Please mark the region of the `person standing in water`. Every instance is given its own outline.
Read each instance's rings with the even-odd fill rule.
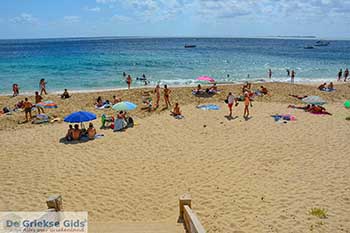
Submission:
[[[158,108],[159,107],[160,95],[160,87],[158,83],[155,88],[154,92],[156,95],[156,106],[154,107]]]
[[[46,87],[47,81],[46,83],[45,79],[41,79],[39,83],[40,93],[41,96],[44,92],[45,95],[47,95]]]
[[[132,84],[132,79],[130,75],[128,75],[126,81],[126,82],[128,86],[129,91],[130,90],[131,82]]]
[[[349,75],[349,70],[347,67],[346,70],[344,72],[344,82],[346,82]]]
[[[295,71],[293,69],[291,72],[291,83],[294,84],[295,75],[296,75]]]
[[[342,77],[342,69],[340,69],[340,71],[338,73],[338,77],[337,81],[340,81]]]
[[[171,91],[172,90],[168,89],[167,85],[164,85],[164,98],[166,106],[167,109],[170,105],[171,107],[170,100],[170,95]]]
[[[273,78],[272,77],[272,70],[270,68],[268,71],[269,79]]]
[[[287,75],[287,77],[290,77],[290,70],[288,69],[286,69]]]

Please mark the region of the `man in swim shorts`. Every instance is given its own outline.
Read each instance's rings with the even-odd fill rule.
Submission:
[[[29,119],[33,118],[32,117],[31,111],[33,106],[32,103],[28,101],[28,98],[25,98],[25,100],[23,104],[24,108],[26,122],[28,122],[28,116],[29,114]]]

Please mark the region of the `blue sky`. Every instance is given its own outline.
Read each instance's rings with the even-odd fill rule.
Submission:
[[[253,37],[283,35],[313,35],[326,38],[350,38],[350,0],[0,0],[0,39],[15,38],[82,37],[87,36],[212,36]]]

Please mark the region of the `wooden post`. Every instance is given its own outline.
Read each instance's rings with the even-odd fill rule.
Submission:
[[[47,203],[48,209],[55,209],[55,211],[61,211],[63,208],[62,199],[61,195],[54,195],[49,197],[46,203]]]
[[[191,208],[191,201],[192,199],[190,194],[184,194],[180,196],[179,201],[179,219],[183,219],[184,210],[184,206],[187,205]]]

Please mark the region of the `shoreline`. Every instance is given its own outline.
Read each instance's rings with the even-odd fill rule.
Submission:
[[[217,82],[217,86],[222,86],[239,85],[243,84],[248,81],[253,84],[263,84],[276,83],[291,84],[290,82],[284,81],[273,80],[259,79],[255,79],[253,80],[245,80],[234,82]],[[126,87],[117,87],[113,88],[89,89],[76,89],[68,90],[69,93],[77,94],[84,93],[96,93],[127,90],[129,89]],[[341,85],[346,84],[350,82],[337,82],[336,80],[326,79],[315,80],[315,81],[308,80],[304,82],[302,81],[295,81],[294,85],[313,85],[311,86],[319,85],[323,82],[332,82],[336,85]],[[196,82],[192,84],[180,84],[178,85],[168,84],[165,82],[160,83],[161,87],[166,84],[171,88],[183,88],[196,87],[199,83],[203,86],[209,86],[212,84],[210,83]],[[156,83],[151,85],[143,86],[137,86],[131,87],[131,90],[138,89],[154,89]],[[37,90],[21,92],[19,96],[34,96],[35,91],[39,91]],[[49,95],[59,95],[63,93],[63,89],[61,90],[54,90],[51,92],[49,92]],[[12,97],[12,93],[1,94],[1,92],[0,97]]]

